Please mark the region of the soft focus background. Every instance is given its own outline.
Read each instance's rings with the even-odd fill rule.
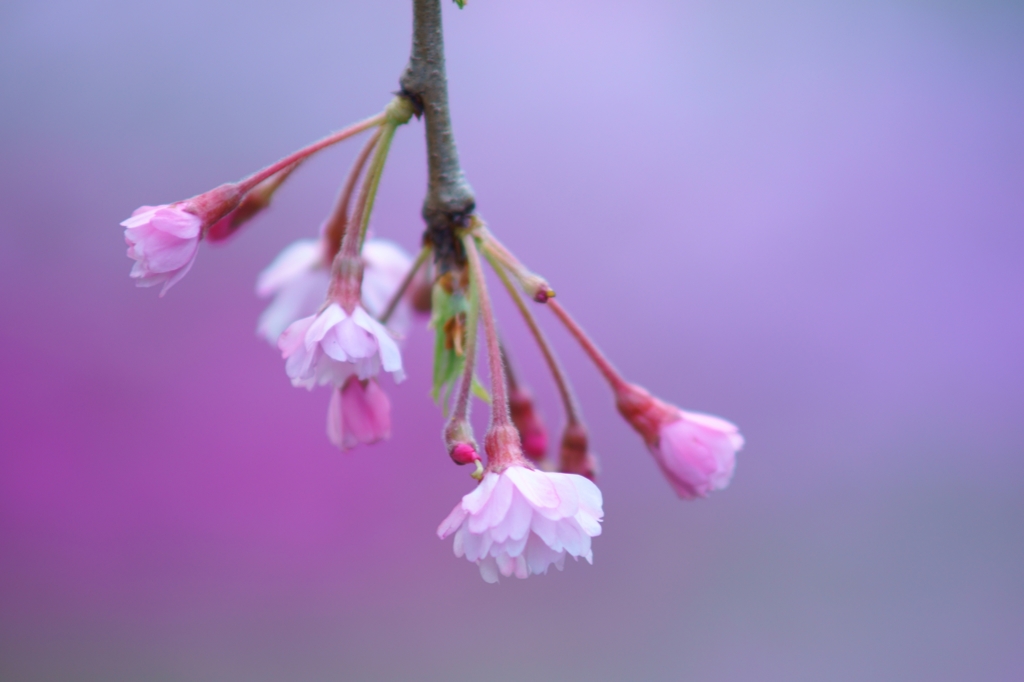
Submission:
[[[239,177],[387,103],[407,56],[411,19],[407,0],[360,2],[6,0],[0,7],[0,672],[2,680],[1022,680],[1024,664],[1024,7],[997,2],[473,0],[464,12],[445,6],[453,118],[465,168],[493,230],[542,274],[632,380],[687,408],[713,412],[739,423],[748,441],[731,488],[699,503],[677,501],[637,437],[618,419],[602,382],[549,316],[539,310],[576,382],[601,460],[606,519],[593,564],[490,586],[433,533],[471,483],[466,469],[451,466],[439,439],[442,418],[428,398],[428,336],[420,324],[405,344],[409,379],[391,392],[396,433],[389,443],[340,455],[323,434],[328,393],[291,388],[277,353],[256,337],[255,275],[291,240],[315,234],[355,151],[354,144],[325,153],[294,176],[269,212],[225,248],[203,247],[192,273],[165,297],[132,287],[120,222],[138,205],[175,201]],[[421,122],[400,130],[373,223],[378,234],[415,248],[425,179]],[[496,291],[502,320],[556,439],[561,421],[554,393],[511,305]]]

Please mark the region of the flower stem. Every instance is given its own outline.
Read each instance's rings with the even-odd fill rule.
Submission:
[[[368,225],[385,160],[396,129],[394,125],[386,124],[382,126],[372,159],[361,184],[354,210],[345,230],[337,257],[353,259],[357,258],[361,248],[366,229]]]
[[[500,345],[494,315],[486,285],[480,257],[474,239],[470,234],[462,238],[467,256],[471,279],[476,290],[479,301],[480,315],[483,321],[489,368],[491,377],[491,406],[492,418],[491,429],[497,426],[512,426],[509,408],[508,392],[502,364]]]
[[[628,387],[628,384],[611,362],[605,356],[582,328],[565,310],[556,300],[549,300],[546,304],[562,322],[588,355],[611,386],[613,390],[617,391]]]
[[[354,161],[336,205],[333,213],[326,223],[324,234],[326,255],[328,262],[331,262],[340,249],[342,240],[349,223],[349,205],[360,175],[377,143],[381,135],[381,130],[377,129],[364,146]]]
[[[398,125],[389,123],[383,126],[382,133],[367,175],[367,182],[369,186],[359,223],[358,246],[360,250],[365,239],[378,188],[382,177],[385,163]]]
[[[491,251],[485,249],[483,253],[495,271],[515,303],[540,348],[561,396],[565,411],[568,425],[580,424],[581,420],[579,407],[567,377],[554,351],[529,308],[527,304],[505,270],[502,261]]]
[[[383,312],[380,316],[379,320],[382,324],[386,324],[410,285],[417,273],[426,261],[431,251],[431,247],[428,245],[423,247],[396,291]]]
[[[281,170],[302,160],[323,149],[384,122],[387,116],[386,112],[382,112],[329,135],[306,147],[301,149],[271,165],[251,175],[237,183],[238,190],[243,193],[250,191],[261,182]]]
[[[454,409],[449,423],[453,423],[467,420],[469,415],[470,400],[476,361],[476,351],[478,343],[478,333],[480,310],[480,295],[481,291],[475,279],[471,279],[468,288],[468,310],[466,322],[466,337],[464,351],[464,366]]]

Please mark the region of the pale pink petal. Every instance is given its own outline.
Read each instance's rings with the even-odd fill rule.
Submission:
[[[463,508],[463,504],[459,503],[440,525],[436,531],[440,539],[443,539],[460,527],[469,513]]]
[[[283,250],[258,276],[256,288],[257,294],[263,298],[279,291],[295,279],[315,270],[322,266],[323,256],[323,247],[321,241],[305,239],[294,242]]]
[[[295,321],[315,314],[325,298],[328,289],[329,279],[326,270],[314,270],[306,273],[290,282],[278,290],[273,300],[259,317],[257,332],[271,343],[275,343],[286,328]]]
[[[341,391],[336,389],[331,392],[330,404],[328,408],[327,427],[327,432],[330,442],[339,448],[345,448],[345,435],[343,425],[343,421]]]
[[[525,557],[517,553],[515,556],[515,567],[514,572],[517,578],[524,579],[528,577],[529,573]]]
[[[500,476],[486,504],[481,507],[479,511],[473,514],[468,521],[468,527],[471,533],[480,533],[499,524],[504,518],[511,504],[514,486],[506,476]]]
[[[477,514],[486,503],[500,478],[499,474],[489,473],[484,476],[482,481],[474,490],[463,497],[462,504],[463,508],[470,514]]]
[[[546,474],[519,466],[514,466],[507,469],[503,474],[509,477],[524,496],[533,506],[539,509],[552,509],[557,507],[560,502],[557,492]]]
[[[386,394],[374,379],[367,380],[365,386],[360,380],[349,379],[341,392],[341,407],[346,437],[346,447],[350,447],[358,443],[370,444],[390,437],[390,402]]]
[[[401,354],[397,344],[386,329],[376,320],[370,317],[368,313],[358,306],[352,315],[355,323],[374,336],[378,344],[382,365],[386,372],[402,372]]]
[[[332,303],[315,317],[313,324],[309,328],[304,339],[307,349],[311,349],[319,343],[332,328],[348,317],[337,303]]]
[[[498,569],[503,576],[510,577],[515,569],[515,562],[506,553],[501,553],[494,557]]]
[[[490,549],[493,541],[489,533],[477,534],[471,532],[467,532],[463,542],[467,559],[471,561],[476,561],[486,556]]]
[[[499,582],[497,565],[494,559],[489,557],[480,561],[478,565],[481,575],[485,582],[492,584]]]
[[[377,352],[377,342],[373,335],[357,325],[351,317],[346,317],[331,328],[324,336],[321,341],[324,352],[332,358],[340,362],[351,361],[375,356]]]
[[[282,352],[284,358],[288,358],[301,348],[305,348],[303,342],[306,335],[315,318],[311,316],[296,321],[289,326],[280,336],[278,340],[278,347]]]

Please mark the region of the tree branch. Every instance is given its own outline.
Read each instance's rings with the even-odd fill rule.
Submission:
[[[434,243],[441,270],[446,270],[452,259],[463,260],[464,255],[454,234],[455,228],[464,227],[475,206],[475,198],[461,168],[450,121],[440,0],[413,0],[414,20],[412,51],[405,71],[400,80],[403,94],[412,99],[425,116],[429,179],[428,190],[424,203],[422,213],[428,227],[428,236]]]

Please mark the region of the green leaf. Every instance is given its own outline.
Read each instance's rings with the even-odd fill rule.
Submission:
[[[487,404],[491,404],[491,397],[489,393],[479,380],[478,376],[474,373],[471,389],[473,394],[478,398]]]
[[[460,292],[449,294],[441,285],[434,285],[432,293],[432,314],[430,325],[435,330],[435,340],[432,397],[435,402],[440,402],[446,411],[452,387],[461,373],[465,362],[465,358],[446,346],[447,340],[445,329],[450,320],[460,314],[464,314],[469,310],[465,296]],[[443,394],[445,399],[440,399]]]
[[[458,5],[460,9],[464,8],[467,2],[467,0],[454,0],[454,2]]]

